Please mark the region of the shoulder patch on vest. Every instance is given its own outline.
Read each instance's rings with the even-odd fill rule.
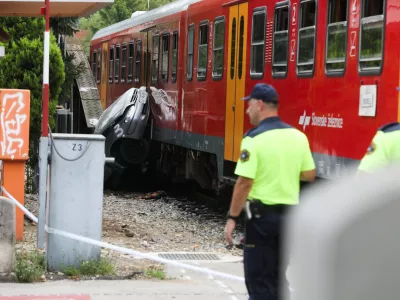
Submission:
[[[249,151],[248,151],[245,149],[243,149],[240,156],[240,160],[243,162],[245,162],[249,160],[250,155]]]
[[[374,143],[370,143],[372,144],[367,148],[367,150],[366,154],[370,154],[374,152],[376,148],[376,145]]]

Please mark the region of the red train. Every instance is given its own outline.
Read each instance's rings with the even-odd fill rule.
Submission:
[[[399,95],[395,88],[399,85],[399,55],[395,41],[399,41],[400,0],[298,0],[286,1],[264,0],[180,0],[100,30],[91,40],[91,62],[104,109],[130,88],[147,87],[151,94],[150,141],[157,150],[159,166],[172,177],[194,178],[204,188],[216,189],[224,179],[232,177],[243,134],[251,128],[242,97],[248,94],[257,82],[266,82],[276,87],[280,97],[280,114],[284,121],[305,132],[309,138],[320,178],[338,178],[351,165],[361,159],[378,127],[383,123],[400,120]]]

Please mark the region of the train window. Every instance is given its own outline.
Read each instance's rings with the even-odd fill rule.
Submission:
[[[153,38],[152,57],[152,83],[157,83],[159,67],[159,36],[154,36]]]
[[[187,71],[187,78],[190,82],[192,80],[193,76],[193,58],[194,40],[194,26],[192,25],[190,25],[188,31],[188,52]]]
[[[360,27],[360,39],[359,66],[361,71],[380,70],[382,63],[384,31],[384,0],[363,0],[362,15]]]
[[[118,82],[120,70],[120,45],[117,45],[116,48],[115,55],[115,59],[114,64],[115,62],[114,73],[114,82]]]
[[[171,72],[172,82],[175,82],[177,78],[177,69],[178,51],[178,32],[174,32],[173,34],[172,41],[172,68]]]
[[[97,56],[97,52],[95,51],[93,51],[92,58],[92,68],[93,78],[96,78],[96,73],[97,67],[96,69]]]
[[[300,18],[299,22],[300,28],[299,27],[297,66],[297,70],[299,74],[312,73],[314,69],[315,53],[315,43],[316,21],[316,5],[315,0],[307,0],[300,3]]]
[[[122,45],[121,65],[121,83],[124,83],[126,78],[126,59],[127,61],[126,52],[126,44]]]
[[[114,67],[114,46],[111,46],[110,48],[110,52],[109,69],[109,83],[112,83],[113,81],[114,71],[113,73]]]
[[[166,34],[164,34],[162,38],[162,68],[161,75],[163,80],[167,81],[168,79],[169,59],[170,38],[170,34],[168,33]]]
[[[199,28],[199,32],[198,53],[198,66],[197,75],[198,79],[205,80],[206,76],[207,67],[208,53],[208,21],[202,21],[200,24]]]
[[[131,43],[130,41],[128,52],[128,82],[130,83],[132,82],[133,72],[133,63],[134,49],[134,45],[133,40]]]
[[[97,60],[97,77],[96,79],[97,83],[100,83],[101,67],[101,49],[98,49]]]
[[[285,76],[287,72],[288,56],[288,42],[289,34],[288,36],[289,18],[289,6],[280,6],[275,9],[274,21],[273,44],[272,71],[273,75]]]
[[[252,28],[251,53],[251,62],[250,73],[252,78],[256,77],[259,78],[263,76],[264,68],[265,39],[266,17],[266,7],[257,8],[253,11]]]
[[[336,72],[343,73],[345,68],[346,55],[347,33],[347,14],[348,0],[330,0],[328,8],[328,19],[327,34],[326,57],[326,69],[327,73]]]
[[[238,78],[240,79],[242,78],[243,68],[243,59],[244,33],[244,18],[245,17],[241,16],[240,21],[239,41],[239,51],[238,70]]]
[[[214,24],[214,30],[213,53],[213,60],[212,75],[213,79],[218,79],[222,78],[223,71],[224,55],[224,41],[225,33],[224,35],[225,25],[225,17],[222,16],[215,19]]]
[[[141,64],[141,40],[137,40],[136,49],[135,69],[135,82],[140,84],[140,80]]]
[[[231,35],[232,36],[231,43],[231,59],[230,72],[230,76],[231,80],[233,80],[235,75],[235,60],[236,42],[236,18],[233,18],[232,24]]]

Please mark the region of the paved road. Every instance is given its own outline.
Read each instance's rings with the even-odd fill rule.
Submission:
[[[248,299],[247,293],[244,282],[224,278],[209,274],[204,274],[196,271],[168,266],[167,269],[167,273],[169,277],[178,279],[205,287],[215,289],[219,295],[216,299],[242,300]],[[199,267],[203,267],[212,270],[240,277],[244,277],[243,270],[242,257],[225,257],[220,261],[209,261],[205,262],[201,261],[195,261],[185,262]]]
[[[63,281],[28,284],[0,284],[0,300],[95,300],[121,300],[136,299],[140,300],[167,299],[183,300],[202,299],[243,300],[248,299],[244,282],[227,279],[205,274],[190,270],[186,270],[172,266],[167,266],[167,276],[173,279],[159,281],[161,280],[152,280],[140,281],[136,280],[124,281]],[[243,265],[240,258],[236,257],[224,257],[224,259],[217,261],[196,261],[184,262],[197,266],[203,267],[237,276],[243,276]]]

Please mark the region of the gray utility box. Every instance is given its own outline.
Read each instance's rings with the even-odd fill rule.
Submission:
[[[53,140],[51,146],[49,203],[48,212],[48,227],[100,241],[102,236],[102,221],[103,187],[104,166],[106,162],[104,151],[105,143],[105,137],[101,135],[67,134],[53,134]],[[81,261],[96,259],[100,258],[101,247],[54,234],[48,233],[46,250],[48,269],[54,271],[60,271],[69,265],[78,267]]]

